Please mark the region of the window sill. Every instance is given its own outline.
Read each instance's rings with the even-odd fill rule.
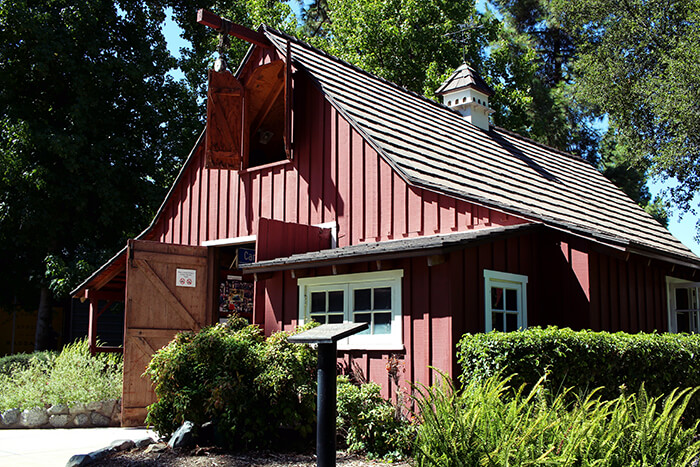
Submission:
[[[350,344],[342,342],[338,342],[337,349],[339,351],[378,351],[397,352],[401,352],[405,351],[405,346],[402,344]]]
[[[239,174],[253,173],[254,172],[272,168],[292,163],[292,161],[288,159],[284,159],[284,160],[272,162],[258,166],[255,166],[240,170]]]

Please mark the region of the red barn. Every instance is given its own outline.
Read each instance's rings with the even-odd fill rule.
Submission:
[[[406,368],[402,380],[432,383],[430,365],[455,374],[455,345],[464,332],[509,331],[539,324],[614,331],[697,331],[700,321],[698,298],[700,260],[584,160],[488,124],[490,90],[474,71],[463,65],[439,91],[446,103],[430,101],[265,26],[258,32],[240,30],[254,44],[236,74],[210,71],[208,124],[150,226],[73,293],[91,303],[90,334],[94,342],[97,316],[105,301],[125,302],[123,425],[141,424],[153,395],[142,371],[154,352],[180,331],[210,325],[233,310],[248,316],[269,334],[313,319],[323,322],[368,321],[371,329],[340,343],[341,365],[381,384],[387,397],[394,391],[385,368],[388,357],[396,354]]]

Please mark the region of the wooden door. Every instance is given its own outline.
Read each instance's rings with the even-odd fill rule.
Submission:
[[[122,406],[122,426],[143,426],[146,414],[146,407],[156,401],[149,377],[142,376],[154,353],[173,339],[177,332],[185,330],[198,330],[213,323],[213,271],[213,261],[209,261],[207,248],[168,244],[148,241],[129,240],[127,254],[127,274],[124,349],[124,372]]]

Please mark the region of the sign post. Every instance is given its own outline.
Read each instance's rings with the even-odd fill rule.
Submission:
[[[334,467],[336,463],[336,363],[337,341],[344,338],[362,331],[368,328],[368,323],[345,323],[341,324],[325,324],[290,337],[288,341],[296,343],[307,343],[318,344],[317,397],[317,467]]]

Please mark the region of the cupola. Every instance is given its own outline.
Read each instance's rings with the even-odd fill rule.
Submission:
[[[490,88],[474,69],[463,63],[440,87],[435,93],[443,98],[443,104],[457,111],[467,120],[485,131],[489,129],[489,115],[494,112],[489,106],[489,98],[494,95],[494,91]]]

